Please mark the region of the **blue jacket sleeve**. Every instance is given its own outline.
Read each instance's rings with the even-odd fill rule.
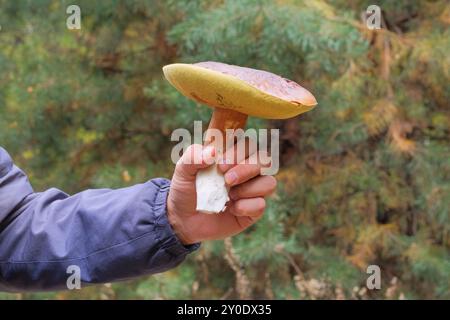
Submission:
[[[74,267],[80,272],[82,284],[100,283],[121,280],[141,275],[162,272],[180,264],[188,253],[196,249],[198,245],[184,246],[180,243],[167,220],[166,211],[166,202],[170,181],[160,178],[130,187],[116,190],[106,189],[87,190],[71,196],[57,189],[52,189],[39,193],[34,192],[25,174],[13,164],[7,152],[0,147],[0,290],[18,291],[67,289],[66,283]]]

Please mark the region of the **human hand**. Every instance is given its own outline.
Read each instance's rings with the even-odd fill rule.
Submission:
[[[212,163],[215,156],[215,147],[195,144],[189,147],[177,163],[172,180],[167,202],[167,211],[169,221],[180,240],[185,245],[203,241],[222,239],[240,233],[261,218],[266,207],[265,197],[269,196],[276,188],[276,179],[272,176],[260,176],[262,166],[259,161],[252,161],[245,163],[245,159],[230,159],[233,164],[218,164],[219,170],[225,174],[225,180],[230,189],[230,200],[225,211],[219,214],[209,214],[196,211],[196,175],[199,170],[207,167]],[[255,151],[253,154],[245,155],[249,159],[253,158],[258,160],[260,153]],[[227,158],[226,152],[223,158]]]

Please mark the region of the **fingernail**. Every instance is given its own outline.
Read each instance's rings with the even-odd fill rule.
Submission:
[[[229,196],[231,200],[236,200],[237,196],[235,191],[233,190],[235,189],[231,189],[229,192]]]
[[[230,186],[231,186],[236,182],[238,178],[237,174],[233,171],[230,171],[226,173],[224,177],[225,178],[225,182]]]

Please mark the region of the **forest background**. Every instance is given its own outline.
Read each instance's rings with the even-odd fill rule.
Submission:
[[[269,204],[265,217],[254,227],[226,243],[219,241],[206,243],[181,266],[169,272],[121,283],[87,287],[76,291],[16,294],[0,293],[2,299],[189,299],[261,298],[266,299],[379,299],[450,299],[450,7],[446,0],[386,1],[343,0],[309,1],[294,0],[178,1],[0,0],[0,144],[10,152],[17,164],[27,172],[36,192],[55,186],[71,194],[87,188],[118,188],[142,182],[157,176],[171,177],[172,170],[170,133],[177,128],[193,129],[193,120],[208,121],[212,111],[184,98],[164,80],[161,68],[168,63],[212,60],[267,70],[299,82],[317,97],[319,105],[312,111],[287,121],[251,120],[249,128],[281,128],[281,170],[277,175],[279,187]],[[381,30],[369,30],[363,17],[368,6],[373,4],[381,8]],[[381,266],[382,290],[368,290],[366,268],[370,265]],[[66,7],[76,3],[81,9],[81,30],[68,30]]]

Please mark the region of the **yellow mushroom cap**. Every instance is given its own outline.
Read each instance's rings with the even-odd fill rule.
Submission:
[[[252,116],[269,119],[281,119],[290,118],[310,110],[318,103],[310,92],[294,82],[269,72],[216,62],[201,62],[194,64],[183,64],[179,63],[167,65],[163,69],[164,75],[171,84],[184,95],[196,101],[214,108],[222,108],[231,109]]]

